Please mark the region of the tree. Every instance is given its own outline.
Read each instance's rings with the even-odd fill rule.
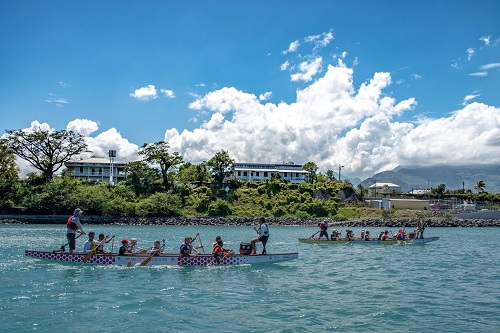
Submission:
[[[205,161],[197,165],[194,165],[188,162],[179,167],[178,174],[178,178],[181,182],[190,184],[194,184],[199,185],[209,183],[211,180],[211,176],[208,170]]]
[[[18,195],[20,188],[18,173],[18,168],[15,161],[15,155],[4,145],[0,143],[0,211],[3,212],[7,209],[13,208],[14,203],[19,195]]]
[[[233,168],[234,162],[230,157],[227,151],[222,150],[216,153],[207,163],[207,165],[212,175],[215,182],[219,183],[222,187],[224,179],[230,176]]]
[[[326,175],[327,179],[331,181],[336,180],[335,176],[335,172],[333,170],[329,169],[328,171],[327,169]]]
[[[479,180],[474,188],[478,191],[478,194],[484,192],[484,189],[486,186],[484,181],[480,180],[480,182]]]
[[[144,155],[144,160],[149,163],[154,164],[159,164],[161,171],[163,179],[163,185],[168,188],[168,171],[170,168],[183,163],[183,157],[177,152],[172,153],[174,154],[169,154],[168,150],[170,147],[168,142],[163,141],[150,144],[145,143],[140,149],[138,153],[141,155]]]
[[[130,162],[125,166],[125,171],[128,173],[123,183],[132,188],[136,196],[146,195],[154,193],[161,188],[159,174],[157,169],[150,168],[147,164],[142,161],[136,161]]]
[[[318,169],[318,167],[315,163],[310,161],[303,165],[302,170],[304,170],[308,172],[309,174],[306,175],[306,179],[308,183],[313,184],[316,178],[316,173]]]
[[[437,188],[433,188],[431,189],[431,193],[438,199],[443,197],[446,190],[446,185],[444,184],[439,184]]]
[[[72,131],[63,130],[59,131],[53,131],[37,127],[30,131],[16,130],[6,131],[6,135],[0,141],[3,144],[9,148],[12,153],[27,161],[35,168],[43,173],[46,180],[51,180],[56,172],[67,162],[74,156],[84,152],[89,152],[83,136]]]

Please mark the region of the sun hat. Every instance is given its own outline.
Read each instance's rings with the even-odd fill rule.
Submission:
[[[76,208],[74,211],[74,212],[73,216],[77,216],[79,213],[83,213],[83,212],[80,208]]]

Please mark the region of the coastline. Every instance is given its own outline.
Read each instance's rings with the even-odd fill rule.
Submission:
[[[270,226],[298,226],[311,227],[316,226],[323,221],[327,222],[331,228],[355,228],[359,227],[370,228],[378,228],[389,227],[394,228],[406,226],[411,227],[415,226],[418,221],[424,222],[427,227],[500,227],[500,220],[496,219],[462,218],[433,216],[431,217],[390,217],[385,219],[379,218],[372,218],[344,221],[337,221],[331,218],[311,218],[307,219],[293,218],[265,217]],[[252,226],[257,224],[257,217],[224,218],[220,217],[125,217],[100,216],[82,216],[82,224],[138,225],[198,226]],[[68,216],[56,215],[0,215],[0,225],[17,224],[65,224]]]

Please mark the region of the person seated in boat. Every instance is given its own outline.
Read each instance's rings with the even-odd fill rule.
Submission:
[[[212,254],[213,254],[215,250],[218,246],[222,247],[224,254],[234,254],[234,251],[229,249],[224,248],[223,246],[223,242],[221,238],[221,236],[216,236],[215,242],[212,245]]]
[[[192,246],[193,238],[191,237],[185,237],[184,243],[181,245],[179,255],[182,257],[198,256],[199,252],[196,247]],[[197,253],[196,254],[192,254],[193,251]]]
[[[365,231],[366,230],[362,229],[360,235],[360,240],[365,240]]]
[[[160,240],[155,240],[154,245],[149,249],[148,254],[152,255],[157,256],[162,254],[162,249],[160,248],[160,244],[161,244]]]
[[[348,229],[347,228],[346,233],[345,239],[349,241],[351,241],[355,239],[355,236],[352,230]]]
[[[364,239],[365,241],[369,241],[374,239],[372,238],[369,231],[368,230],[365,232]]]
[[[341,238],[341,232],[340,232],[335,229],[333,229],[331,235],[331,240],[340,240]]]
[[[105,253],[112,253],[104,250],[104,245],[107,243],[111,242],[114,238],[115,237],[114,235],[110,238],[106,240],[105,239],[105,235],[102,233],[100,233],[98,239],[98,244],[99,244],[96,250],[96,253],[104,254]]]
[[[404,228],[400,230],[396,233],[395,238],[397,240],[405,240],[406,236],[405,230]]]
[[[95,233],[94,231],[90,231],[88,234],[89,238],[84,244],[83,251],[85,254],[96,249],[98,247],[99,243],[94,239],[95,235]]]
[[[119,255],[123,255],[127,254],[128,245],[129,241],[125,238],[123,238],[121,242],[122,245],[120,246],[119,251]]]
[[[327,241],[329,238],[327,230],[328,228],[328,223],[324,221],[323,221],[319,224],[320,230],[320,231],[319,235],[318,240],[320,240],[322,236],[326,236],[325,237]]]
[[[381,231],[379,234],[377,239],[380,240],[382,240],[383,234],[384,236],[384,231]]]
[[[389,231],[387,230],[386,229],[383,233],[382,237],[381,235],[381,240],[389,240],[390,238],[389,234],[388,236]]]

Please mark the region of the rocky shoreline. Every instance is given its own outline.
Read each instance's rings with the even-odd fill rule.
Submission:
[[[271,217],[267,219],[270,226],[316,226],[322,221],[326,221],[331,227],[346,228],[383,228],[385,227],[396,228],[404,226],[412,227],[416,225],[417,221],[423,221],[427,227],[500,227],[500,220],[433,217],[392,217],[384,219],[378,218],[374,218],[344,221],[338,221],[328,218],[318,219],[280,218]],[[219,217],[198,217],[194,218],[176,217],[155,217],[145,218],[119,217],[87,216],[82,218],[82,224],[140,225],[191,226],[252,226],[257,224],[257,218],[251,217],[234,218],[230,219]],[[0,216],[0,224],[49,224],[66,223],[67,216]]]

